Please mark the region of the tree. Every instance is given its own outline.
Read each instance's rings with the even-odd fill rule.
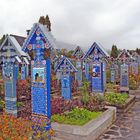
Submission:
[[[44,24],[42,25],[47,25],[47,26],[50,32],[51,30],[51,23],[48,15],[45,16],[47,17],[41,16],[39,19],[39,23]]]
[[[75,50],[71,50],[67,52],[66,55],[67,57],[71,58],[74,51]]]
[[[136,50],[137,54],[139,54],[140,56],[140,49],[138,47]]]
[[[3,35],[1,39],[0,40],[0,46],[2,44],[6,37],[6,35]]]
[[[42,15],[39,19],[39,23],[43,24],[44,26],[45,20],[44,15],[43,17]]]
[[[46,15],[45,22],[45,26],[46,24],[50,32],[51,30],[51,23],[48,15]]]
[[[118,46],[114,45],[112,47],[111,53],[111,57],[116,58],[118,57],[118,52],[119,52],[117,47]]]

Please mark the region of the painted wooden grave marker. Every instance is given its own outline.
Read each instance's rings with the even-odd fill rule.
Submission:
[[[82,84],[83,79],[83,75],[82,72],[83,74],[82,70],[83,66],[82,67],[83,63],[82,59],[84,55],[84,53],[80,47],[78,45],[77,47],[73,53],[73,56],[76,62],[76,67],[78,71],[76,73],[76,80],[78,81],[78,85],[81,86]]]
[[[129,78],[128,65],[124,63],[124,64],[121,65],[121,72],[120,81],[121,79],[120,84],[120,91],[123,92],[128,92],[129,94]]]
[[[138,72],[138,69],[139,65],[136,61],[132,61],[134,62],[131,62],[129,66],[129,70],[130,74],[136,74],[137,76]]]
[[[1,55],[3,64],[2,68],[3,74],[4,83],[5,87],[5,99],[6,105],[5,103],[6,110],[9,114],[13,114],[13,115],[17,116],[17,98],[16,85],[18,77],[18,63],[20,63],[22,62],[20,58],[19,57],[23,55],[27,56],[26,55],[23,51],[22,53],[21,47],[14,37],[9,35],[5,38],[5,39],[0,47]]]
[[[38,118],[41,119],[46,118],[48,121],[46,125],[46,130],[50,130],[51,126],[51,101],[50,97],[51,87],[50,83],[51,79],[51,66],[50,57],[46,58],[45,57],[46,51],[56,46],[55,45],[54,40],[51,34],[48,30],[47,26],[43,25],[39,23],[35,23],[32,28],[28,36],[23,45],[23,50],[26,52],[35,51],[35,59],[31,61],[31,66],[32,86],[32,118],[36,123],[36,119]]]
[[[92,75],[92,92],[94,93],[98,92],[96,93],[104,93],[105,87],[104,86],[103,71],[103,63],[100,62],[96,60],[96,61],[93,62]]]
[[[116,64],[114,62],[111,66],[110,71],[111,69],[111,78],[110,76],[111,80],[110,78],[111,83],[116,83],[117,72],[117,68],[118,69]]]
[[[67,57],[63,56],[64,57],[61,57],[58,64],[55,69],[55,71],[56,71],[61,73],[61,77],[62,93],[62,97],[64,97],[64,99],[68,100],[72,99],[72,78],[71,73],[76,72],[77,72],[77,69],[75,67]]]
[[[27,58],[25,57],[24,56],[22,60],[21,73],[21,79],[25,80],[28,76],[29,74],[29,64],[30,64]]]
[[[92,70],[91,76],[92,78],[92,89],[93,93],[97,93],[96,92],[100,93],[104,93],[105,89],[106,79],[106,73],[105,69],[106,69],[105,63],[106,59],[109,55],[108,54],[101,46],[102,45],[100,45],[95,42],[93,44],[86,54],[85,53],[84,59],[90,59],[87,61],[90,61],[90,66]]]

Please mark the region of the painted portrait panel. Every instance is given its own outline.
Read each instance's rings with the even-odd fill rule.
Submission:
[[[33,68],[33,82],[40,83],[44,83],[45,81],[45,76],[44,78],[45,74],[45,68]]]
[[[100,77],[101,75],[101,69],[100,65],[96,64],[97,65],[93,65],[92,74],[93,77]]]

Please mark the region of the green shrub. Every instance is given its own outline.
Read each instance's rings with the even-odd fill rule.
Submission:
[[[0,109],[3,109],[5,106],[5,102],[2,100],[0,100]]]
[[[21,72],[19,70],[18,75],[18,79],[21,79]]]
[[[85,106],[89,101],[90,97],[89,87],[90,89],[90,82],[86,80],[84,80],[83,85],[84,86],[80,87],[80,90],[82,94],[82,102]]]
[[[85,108],[91,111],[103,111],[105,107],[105,101],[104,96],[101,95],[96,93],[95,95],[91,96],[90,97],[90,98],[87,104],[83,106],[85,107],[83,108]]]
[[[57,114],[52,116],[52,121],[60,123],[68,124],[73,125],[83,125],[90,121],[90,120],[95,119],[103,113],[101,112],[92,112],[86,109],[82,108],[76,108],[71,111],[67,113],[65,113],[61,115]]]
[[[114,89],[115,85],[114,83],[107,83],[106,85],[108,89]]]
[[[128,99],[129,95],[125,93],[120,94],[122,93],[108,93],[106,94],[105,95],[105,101],[111,105],[121,105],[125,104],[127,99]]]
[[[17,102],[16,106],[17,104],[17,107],[23,107],[24,105],[24,103],[22,102]]]

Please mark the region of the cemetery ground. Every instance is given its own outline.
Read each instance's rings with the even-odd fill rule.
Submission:
[[[82,126],[93,119],[95,119],[101,116],[106,109],[105,110],[105,105],[109,105],[119,107],[124,106],[124,105],[129,98],[128,94],[124,94],[116,93],[120,91],[118,91],[118,86],[112,86],[115,84],[108,84],[108,91],[111,91],[107,94],[105,94],[105,97],[98,95],[93,96],[90,94],[91,90],[90,83],[86,81],[83,87],[77,91],[76,91],[72,100],[68,101],[69,100],[64,100],[61,96],[61,92],[55,91],[52,95],[52,114],[53,114],[52,118],[52,122],[57,122],[61,124],[80,125]],[[4,95],[3,97],[4,92],[1,93],[1,97],[0,106],[1,111],[0,120],[0,129],[1,127],[0,138],[1,140],[8,139],[22,139],[26,140],[27,139],[31,139],[31,136],[34,135],[34,139],[39,139],[42,137],[47,139],[48,138],[48,134],[43,130],[44,125],[42,122],[42,132],[38,131],[35,127],[34,132],[31,126],[34,125],[30,120],[31,112],[31,102],[30,79],[26,79],[28,80],[19,80],[18,85],[17,83],[18,101],[17,105],[19,113],[18,111],[19,118],[15,118],[11,115],[3,114],[1,113],[4,112]],[[128,129],[129,125],[128,126],[129,122],[131,125],[131,121],[133,118],[135,113],[138,114],[139,110],[138,108],[139,104],[140,104],[138,99],[132,110],[131,110],[126,113],[122,114],[122,113],[117,114],[117,120],[110,129],[112,129],[113,130],[108,130],[106,133],[99,138],[100,140],[109,138],[111,139],[115,138],[118,139],[123,137],[124,136],[128,137],[128,132],[132,131],[130,138],[131,138],[134,133],[133,133],[132,129]],[[51,135],[55,138],[53,139],[57,139],[55,132],[55,131],[51,130]],[[3,89],[3,83],[1,80],[1,92]],[[124,125],[121,127],[118,125],[120,124]],[[135,120],[135,125],[137,130],[136,122]],[[56,82],[55,80],[51,82]],[[134,94],[135,96],[135,91]]]

